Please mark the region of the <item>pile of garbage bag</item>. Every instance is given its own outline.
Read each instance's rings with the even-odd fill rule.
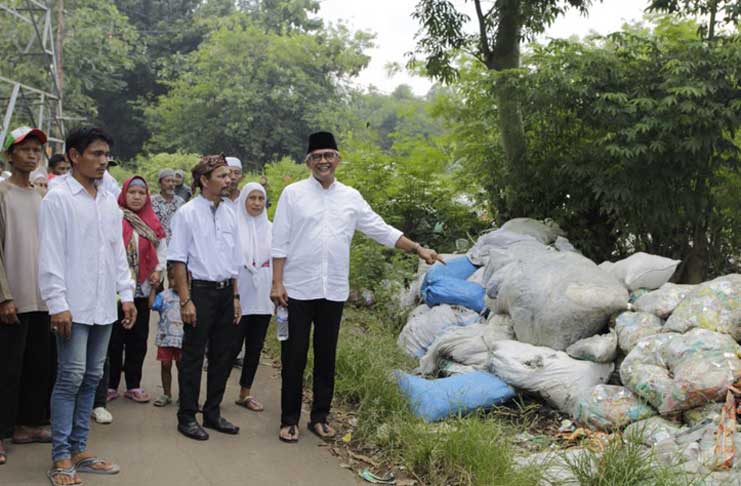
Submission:
[[[674,429],[660,428],[661,437],[650,444],[675,451],[691,443],[683,434],[695,437],[692,461],[714,465],[713,471],[739,466],[729,444],[741,443],[741,434],[731,430],[723,403],[741,394],[741,274],[728,274],[698,285],[680,285],[670,281],[680,261],[640,252],[619,261],[597,264],[578,252],[554,222],[519,218],[481,236],[465,255],[447,256],[448,265],[423,266],[405,298],[409,306],[422,302],[412,313],[398,340],[401,347],[420,361],[417,373],[433,378],[487,372],[518,391],[536,395],[584,427],[612,432],[637,424],[671,424]]]

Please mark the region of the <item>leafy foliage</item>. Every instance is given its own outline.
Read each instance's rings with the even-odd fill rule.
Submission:
[[[741,123],[739,99],[739,40],[719,39],[713,43],[681,36],[689,31],[665,19],[652,34],[639,29],[583,42],[555,41],[546,46],[535,46],[526,62],[527,70],[499,75],[473,68],[463,92],[471,101],[453,117],[458,128],[472,120],[480,126],[496,114],[496,109],[483,103],[504,76],[515,85],[522,104],[528,144],[529,162],[515,170],[507,165],[498,149],[482,143],[473,130],[460,133],[467,143],[464,152],[476,168],[486,161],[496,160],[500,179],[493,182],[492,201],[505,219],[514,207],[523,208],[528,216],[556,218],[588,256],[598,260],[643,250],[686,260],[684,279],[695,280],[730,269],[728,257],[738,252],[738,229],[728,217],[729,211],[719,205],[717,188],[733,180],[738,172],[739,151],[734,139]]]
[[[266,162],[289,154],[298,159],[302,154],[304,137],[314,127],[313,116],[332,106],[338,95],[336,81],[357,73],[369,60],[361,51],[368,45],[369,37],[360,33],[353,36],[343,27],[329,27],[317,35],[298,32],[276,33],[267,31],[244,13],[236,13],[220,21],[220,26],[188,58],[187,65],[169,85],[170,91],[159,99],[157,105],[145,110],[153,132],[150,147],[160,150],[180,150],[203,152],[223,152],[240,157],[249,167],[258,168]]]

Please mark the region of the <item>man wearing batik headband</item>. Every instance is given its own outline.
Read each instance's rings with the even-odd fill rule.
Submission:
[[[239,323],[241,312],[237,283],[242,258],[237,239],[237,223],[235,215],[221,200],[227,196],[231,180],[229,168],[223,155],[204,156],[192,170],[194,191],[200,188],[200,193],[176,212],[172,222],[172,235],[168,249],[168,261],[174,264],[175,279],[174,286],[180,299],[182,321],[185,325],[179,379],[180,401],[178,416],[178,430],[187,437],[198,440],[208,440],[208,434],[196,420],[203,362],[208,343],[208,366],[206,399],[203,408],[203,426],[228,434],[237,434],[240,429],[221,416],[220,406],[239,341]],[[191,286],[187,281],[187,271],[192,275]]]
[[[314,328],[313,402],[308,430],[322,438],[330,438],[336,435],[328,420],[334,387],[336,345],[344,303],[350,293],[348,284],[350,245],[356,228],[379,243],[414,253],[429,264],[442,260],[434,250],[427,249],[403,236],[402,232],[388,225],[371,208],[358,191],[335,180],[335,171],[340,162],[338,148],[332,133],[318,132],[310,136],[306,159],[311,176],[304,180],[287,186],[280,197],[275,214],[272,236],[273,278],[271,296],[276,304],[288,307],[289,338],[281,343],[282,377],[282,413],[279,439],[288,442],[298,441],[298,426],[301,410],[303,380],[312,323]]]

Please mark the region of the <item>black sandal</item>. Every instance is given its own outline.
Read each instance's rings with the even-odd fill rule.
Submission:
[[[329,426],[326,422],[315,422],[307,424],[308,430],[318,437],[323,440],[328,440],[334,438],[336,435],[336,431]],[[322,433],[318,432],[316,429],[317,424],[321,427]]]
[[[299,439],[297,433],[298,435],[298,430],[296,425],[291,425],[286,427],[288,427],[288,431],[291,437],[292,438],[287,438],[282,436],[279,430],[279,440],[286,443],[297,443]],[[285,427],[281,427],[281,429],[283,428]]]

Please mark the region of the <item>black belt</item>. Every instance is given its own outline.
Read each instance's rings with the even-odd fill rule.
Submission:
[[[212,281],[202,280],[193,279],[190,286],[195,287],[212,289],[216,289],[218,290],[230,288],[232,287],[232,280],[230,279],[225,280],[216,282]]]

